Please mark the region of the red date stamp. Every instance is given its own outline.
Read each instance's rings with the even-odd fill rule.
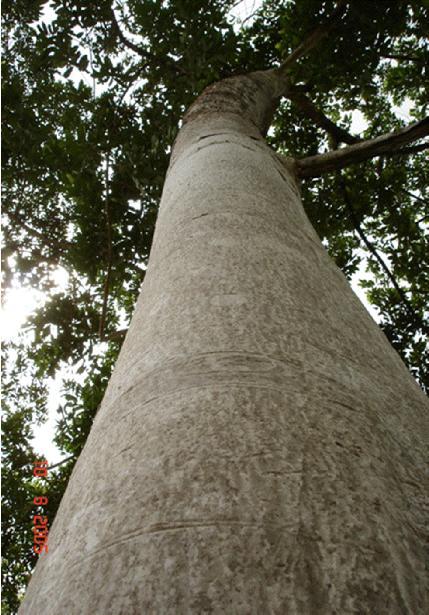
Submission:
[[[35,514],[33,517],[33,531],[34,535],[33,542],[33,548],[34,552],[40,555],[44,551],[48,553],[48,517],[40,514]],[[37,478],[46,478],[48,474],[48,462],[44,460],[32,462],[34,466],[33,471],[33,475]],[[33,504],[39,507],[44,506],[48,503],[48,496],[35,496],[33,500]]]

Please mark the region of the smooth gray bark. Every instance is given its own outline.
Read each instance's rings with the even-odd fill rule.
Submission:
[[[399,358],[326,253],[303,210],[292,164],[285,167],[260,137],[269,120],[270,83],[256,77],[214,87],[191,108],[176,143],[163,193],[147,275],[117,365],[84,449],[76,465],[50,535],[48,555],[40,558],[20,613],[29,615],[190,614],[278,615],[419,614],[425,609],[423,477],[425,433],[427,438],[427,401]]]
[[[339,149],[331,151],[321,155],[312,156],[298,160],[298,175],[303,178],[319,176],[326,172],[343,168],[348,165],[354,163],[358,163],[373,157],[385,154],[397,154],[401,152],[401,147],[429,135],[429,117],[422,120],[411,124],[402,129],[379,136],[370,140],[364,141]],[[428,143],[424,143],[418,146],[424,148],[428,147]]]

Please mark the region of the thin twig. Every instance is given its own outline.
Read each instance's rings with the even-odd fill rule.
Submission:
[[[72,455],[52,465],[47,467],[47,470],[51,470],[73,459],[77,459],[75,455]]]
[[[233,10],[233,9],[244,1],[245,0],[236,0],[238,1],[234,3],[229,9],[229,11]]]
[[[93,40],[89,41],[89,54],[90,64],[92,79],[92,96],[94,100],[96,97],[96,80],[94,74],[93,53],[92,41]]]
[[[138,81],[138,78],[143,71],[144,67],[139,66],[141,67],[138,67],[133,76],[132,81],[130,81],[124,89],[118,101],[118,105],[120,105],[123,101],[125,97],[128,93],[130,89],[134,87]]]
[[[307,38],[302,41],[295,50],[293,50],[276,71],[282,76],[286,74],[290,67],[299,59],[315,48],[322,39],[327,36],[332,29],[338,24],[346,9],[349,0],[338,0],[336,8],[329,19],[314,29]]]
[[[404,188],[401,188],[401,191],[418,201],[427,206],[429,206],[429,202],[424,199],[421,197]]]
[[[118,37],[125,47],[130,49],[149,62],[155,59],[161,64],[167,65],[169,68],[173,68],[177,72],[183,75],[189,74],[177,63],[166,56],[153,58],[155,57],[149,52],[143,49],[131,41],[125,36],[120,27],[114,11],[115,10],[111,9],[111,20],[113,28]]]
[[[359,237],[364,244],[377,261],[399,296],[411,317],[417,322],[422,330],[426,332],[429,330],[419,315],[415,311],[404,291],[399,284],[388,266],[378,252],[376,248],[367,237],[360,223],[348,194],[347,187],[343,177],[340,172],[338,174],[339,182],[345,204],[354,228]]]
[[[411,56],[406,54],[381,54],[380,58],[389,59],[393,59],[399,61],[404,60],[402,61],[413,62],[424,65],[425,61],[421,58],[416,58],[415,56]]]
[[[105,183],[106,187],[105,204],[105,211],[107,235],[107,269],[104,286],[102,311],[101,313],[99,327],[99,337],[102,339],[104,332],[110,284],[112,265],[112,227],[110,214],[109,191],[109,153],[106,160]]]
[[[251,19],[258,13],[259,9],[250,14],[240,22],[241,27],[242,26],[248,21]]]
[[[59,241],[55,239],[48,232],[48,235],[39,230],[35,228],[30,227],[24,220],[22,216],[15,211],[10,209],[4,213],[17,225],[21,227],[30,235],[35,238],[40,239],[46,247],[51,248],[56,248],[62,254],[67,248],[71,247],[72,243],[64,239]]]

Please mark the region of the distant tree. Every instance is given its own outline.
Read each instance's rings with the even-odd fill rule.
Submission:
[[[8,349],[11,362],[6,362],[4,540],[4,612],[15,613],[34,559],[31,552],[31,498],[43,488],[31,478],[31,425],[46,414],[46,379],[67,365],[70,371],[59,416],[57,444],[71,459],[53,470],[45,490],[50,493],[49,516],[51,523],[73,466],[84,445],[124,337],[124,323],[129,321],[145,271],[159,202],[172,145],[186,109],[204,91],[190,111],[174,150],[179,159],[198,111],[205,115],[213,103],[223,113],[230,113],[224,97],[240,107],[243,120],[256,122],[260,134],[246,135],[261,146],[260,168],[269,150],[285,157],[285,169],[273,153],[272,166],[292,186],[295,172],[301,177],[304,210],[333,259],[349,279],[365,264],[369,274],[362,283],[380,315],[380,326],[425,390],[429,384],[427,366],[428,227],[426,135],[428,49],[424,34],[429,12],[426,2],[292,2],[265,2],[252,19],[234,31],[228,13],[234,2],[152,1],[120,3],[52,2],[50,18],[43,3],[3,2],[3,129],[4,273],[6,290],[13,281],[45,291],[47,302],[29,320],[27,330],[34,334]],[[422,400],[387,349],[378,361],[397,381],[398,390],[376,402],[375,384],[383,380],[369,351],[380,352],[378,333],[361,334],[359,310],[351,339],[357,339],[355,362],[366,361],[373,372],[372,397],[362,397],[360,411],[366,400],[380,430],[385,410],[396,404],[403,414],[408,407],[410,426],[401,437],[417,440],[414,426]],[[295,596],[297,612],[308,612],[308,596],[327,609],[329,589],[301,571],[309,562],[305,559],[294,564],[306,579]],[[301,304],[303,322],[316,341],[323,323],[310,311],[325,306],[318,281],[313,294],[306,277],[302,281],[312,305]],[[252,306],[262,332],[266,316],[257,305],[284,307],[284,322],[293,323],[293,303],[280,302],[273,289]],[[161,252],[177,246],[180,255],[193,231],[190,227],[174,227],[159,243]],[[160,286],[158,297],[183,289],[208,291],[192,284],[194,269],[179,266],[175,286]],[[253,231],[248,257],[256,263],[242,283],[258,277],[258,260],[266,257],[257,235],[264,235],[264,221]],[[419,594],[407,585],[406,596],[395,594],[390,612],[410,612]],[[360,430],[347,449],[340,424],[338,447],[375,456],[377,437],[366,451]],[[332,348],[352,358],[344,351],[347,316],[340,311],[353,300],[339,293],[340,336]],[[129,337],[122,356],[132,353],[132,364],[148,350],[155,361],[156,338],[150,349]],[[262,105],[255,83],[272,90],[272,108],[264,110],[264,123],[254,115]],[[220,297],[226,272],[233,277],[220,251],[215,263]],[[52,275],[60,266],[69,274],[67,290],[56,292]],[[151,316],[143,311],[136,316],[140,327],[162,325],[165,315]],[[283,260],[272,262],[281,270],[300,272],[300,261]],[[358,112],[368,127],[360,134],[351,132],[352,115]],[[230,121],[223,116],[213,135],[198,133],[209,145]],[[237,165],[237,186],[251,180],[243,170],[245,151]],[[193,596],[191,612],[204,612],[206,596]],[[218,221],[217,238],[232,232],[228,217]],[[183,354],[198,331],[198,327],[182,338]],[[67,612],[83,613],[87,607],[69,603]],[[376,605],[373,591],[380,579],[367,592],[368,605]],[[356,582],[349,595],[362,596],[363,586]],[[64,514],[56,529],[58,541],[66,523]],[[238,76],[281,67],[248,79]],[[406,107],[411,118],[408,127],[400,115]],[[405,492],[391,506],[407,505]],[[408,471],[418,457],[418,450],[402,471]],[[321,285],[333,283],[320,269]],[[318,381],[311,370],[305,388]],[[310,528],[303,519],[300,541]],[[297,348],[302,350],[303,332],[296,336]],[[207,305],[206,324],[211,324],[212,309]],[[283,342],[271,340],[274,355]],[[343,603],[339,608],[350,613],[355,606]],[[322,404],[326,389],[313,398]],[[237,243],[243,242],[243,229],[235,235]],[[266,148],[260,137],[269,128]],[[305,592],[306,583],[322,590]],[[157,283],[155,271],[146,287]],[[283,229],[279,211],[274,223]],[[99,420],[108,420],[106,405]],[[284,236],[293,243],[290,226]],[[399,437],[390,422],[391,437]],[[239,334],[238,322],[230,339]]]

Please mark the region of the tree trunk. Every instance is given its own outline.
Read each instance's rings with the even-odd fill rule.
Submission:
[[[331,262],[303,210],[293,164],[282,163],[261,137],[268,125],[277,94],[269,73],[227,80],[209,88],[189,110],[175,145],[163,193],[147,275],[117,364],[86,445],[75,468],[49,537],[49,553],[40,558],[20,613],[32,615],[149,614],[316,614],[419,614],[425,612],[422,479],[426,399],[392,347],[351,290],[341,271]]]

